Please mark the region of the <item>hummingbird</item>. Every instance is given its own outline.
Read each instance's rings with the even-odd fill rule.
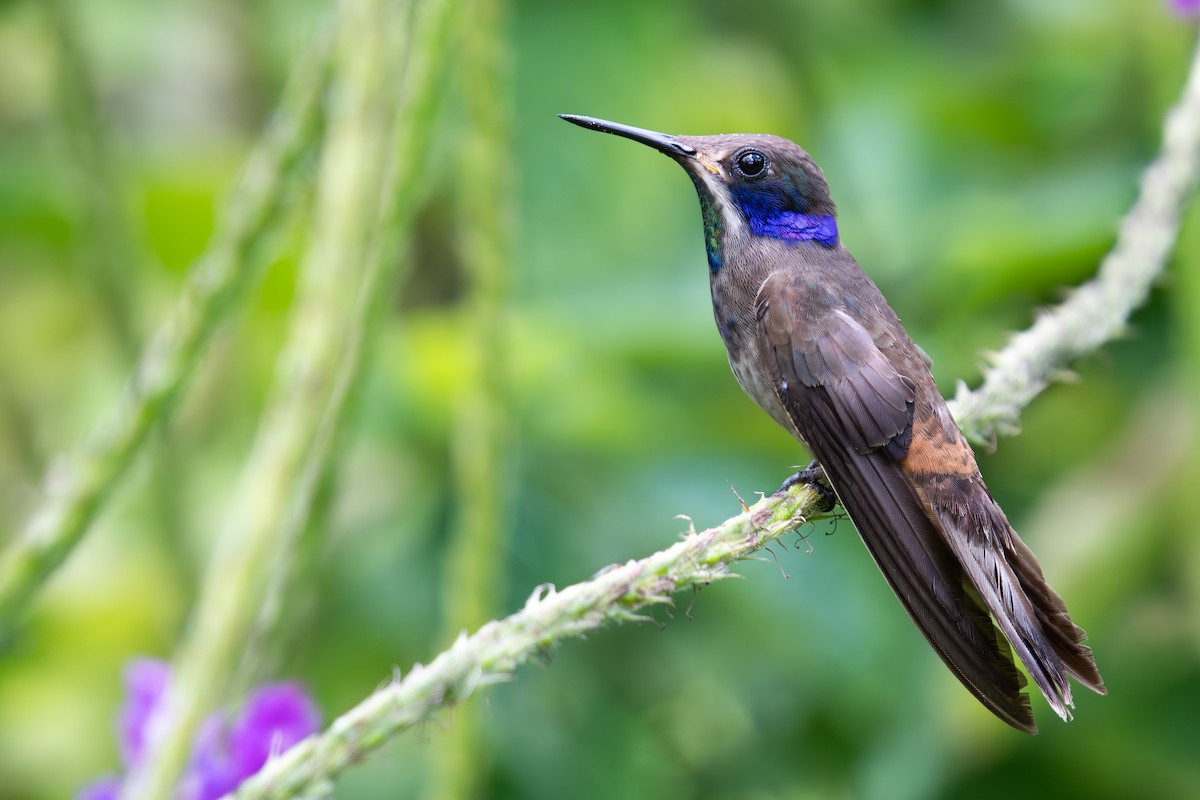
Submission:
[[[835,207],[824,174],[807,152],[787,139],[769,135],[676,136],[584,116],[559,115],[573,124],[640,142],[670,157],[688,173],[699,196],[715,321],[734,374],[747,395],[808,449],[904,609],[949,669],[985,707],[1016,730],[1037,733],[1024,678],[1014,662],[1014,651],[1053,710],[1066,721],[1074,708],[1068,676],[1101,695],[1107,693],[1082,629],[1073,623],[1062,599],[1048,584],[1032,551],[1024,544],[985,485],[973,453],[932,379],[930,360],[912,340],[886,299],[840,240]]]

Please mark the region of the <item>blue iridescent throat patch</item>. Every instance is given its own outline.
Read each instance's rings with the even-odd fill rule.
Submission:
[[[750,230],[756,235],[779,239],[796,241],[813,240],[827,247],[834,247],[838,241],[838,231],[836,221],[833,215],[814,215],[785,211],[767,214],[748,212],[747,219]]]

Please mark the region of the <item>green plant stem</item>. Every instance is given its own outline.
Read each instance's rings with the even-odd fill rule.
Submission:
[[[79,39],[75,15],[69,7],[70,0],[46,0],[44,7],[58,46],[57,94],[65,132],[71,142],[71,153],[82,196],[81,210],[86,234],[88,272],[114,335],[124,352],[135,358],[139,342],[133,321],[134,315],[128,289],[134,283],[127,278],[144,259],[134,244],[128,218],[123,214],[124,192],[112,163],[108,127],[100,111],[87,59]]]
[[[78,32],[78,19],[73,0],[46,0],[44,6],[52,31],[58,43],[57,97],[64,133],[70,144],[65,164],[74,174],[80,199],[78,213],[83,234],[78,250],[95,296],[127,366],[136,362],[141,344],[137,328],[136,277],[147,260],[144,252],[137,246],[129,213],[125,213],[126,190],[120,171],[114,163],[112,141],[93,80],[94,72]],[[168,445],[165,426],[160,426],[150,452],[155,466],[148,478],[150,500],[158,517],[155,527],[172,558],[173,580],[182,586],[191,582],[192,572],[186,568],[182,532],[184,527],[178,501],[179,464],[175,453]]]
[[[992,445],[998,434],[1010,435],[1018,432],[1020,412],[1052,381],[1066,376],[1069,364],[1126,332],[1128,316],[1146,299],[1174,247],[1183,213],[1194,191],[1200,162],[1200,47],[1195,52],[1181,98],[1165,119],[1162,152],[1143,174],[1139,196],[1121,224],[1116,242],[1099,266],[1096,278],[1075,290],[1067,301],[1041,314],[1031,327],[1013,337],[1008,346],[994,357],[981,386],[972,392],[961,382],[950,408],[970,440]]]
[[[396,44],[395,74],[403,75],[398,89],[389,94],[398,104],[391,127],[391,155],[384,167],[378,223],[367,255],[367,277],[360,310],[365,323],[355,326],[348,343],[348,357],[342,361],[342,376],[348,380],[339,391],[348,392],[353,388],[348,378],[357,372],[360,362],[366,359],[371,339],[368,335],[382,300],[396,296],[390,288],[401,282],[410,267],[410,260],[404,257],[411,239],[412,225],[425,193],[428,159],[448,56],[457,6],[447,0],[432,0],[420,3],[414,14],[407,3],[398,3],[391,13],[396,17],[412,16],[412,40]],[[253,637],[266,643],[279,623],[278,616],[285,607],[288,588],[297,584],[302,569],[295,563],[284,563],[272,574]],[[335,464],[326,455],[336,447],[337,430],[331,430],[322,440],[322,447],[314,452],[295,492],[301,506],[321,503],[321,495],[334,481]],[[308,527],[308,539],[316,538],[320,531],[310,530],[319,522],[310,514],[292,514],[282,538],[289,553]],[[314,541],[298,545],[311,552],[317,548]],[[257,655],[252,641],[250,655]]]
[[[169,798],[185,765],[196,728],[226,690],[265,599],[270,576],[279,573],[291,547],[288,534],[302,527],[358,364],[357,352],[377,272],[368,258],[382,200],[379,165],[387,162],[390,127],[395,111],[385,84],[396,63],[388,55],[396,50],[390,32],[398,29],[383,0],[346,0],[340,9],[328,122],[322,154],[311,243],[302,266],[287,342],[278,359],[276,380],[253,449],[245,466],[239,493],[213,555],[189,629],[175,661],[173,679],[151,721],[148,750],[141,769],[133,771],[122,793],[124,800]]]
[[[503,316],[506,301],[508,266],[515,200],[511,187],[511,128],[508,118],[509,72],[504,0],[475,0],[467,4],[460,71],[465,113],[458,144],[456,232],[468,290],[460,309],[468,356],[458,391],[458,405],[452,436],[453,491],[451,533],[443,575],[443,629],[449,641],[462,630],[474,630],[494,616],[503,588],[504,551],[508,537],[512,466],[511,429]],[[461,707],[454,724],[436,744],[431,799],[464,800],[479,796],[481,781],[489,769],[487,752],[479,746],[479,722],[474,705]]]
[[[142,770],[133,774],[122,796],[127,799],[168,797],[185,763],[196,726],[226,690],[255,627],[270,627],[260,609],[282,607],[272,602],[327,468],[348,395],[358,373],[382,274],[394,265],[392,240],[404,237],[414,215],[418,181],[411,177],[423,168],[446,43],[451,4],[444,1],[420,5],[409,41],[402,39],[410,6],[388,0],[344,0],[340,7],[335,79],[319,177],[313,239],[304,262],[287,343],[279,359],[277,380],[242,478],[240,498],[235,502],[208,571],[191,627],[176,659],[174,677],[151,724],[153,746]],[[399,91],[391,87],[397,74],[405,75]]]
[[[45,498],[20,535],[11,542],[0,561],[0,636],[13,628],[27,603],[79,542],[105,498],[132,462],[153,426],[166,416],[171,399],[196,370],[217,326],[244,304],[245,297],[258,278],[268,237],[285,207],[299,167],[312,152],[320,122],[320,104],[326,80],[327,54],[325,47],[314,47],[295,75],[261,145],[249,158],[207,254],[191,268],[180,299],[147,345],[118,402],[75,456],[51,465],[43,481]]]

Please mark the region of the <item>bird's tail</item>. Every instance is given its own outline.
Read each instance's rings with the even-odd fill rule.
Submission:
[[[1073,706],[1067,674],[1072,675],[1083,685],[1100,694],[1107,694],[1090,648],[1083,644],[1087,634],[1074,624],[1061,597],[1048,584],[1031,550],[1023,543],[981,481],[960,476],[944,476],[954,486],[944,486],[936,477],[919,490],[964,568],[967,578],[1054,711],[1065,720]]]
[[[1085,631],[1073,623],[1063,600],[1047,582],[1034,555],[1012,528],[1008,525],[1009,547],[1013,557],[1010,561],[1025,594],[1032,600],[1038,618],[1051,646],[1070,674],[1084,686],[1102,695],[1107,694],[1090,648],[1083,644],[1086,637]]]

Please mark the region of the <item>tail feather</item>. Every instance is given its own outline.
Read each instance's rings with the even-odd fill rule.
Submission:
[[[1086,639],[1086,632],[1072,621],[1063,600],[1046,581],[1035,557],[1013,529],[1009,527],[1010,548],[1014,558],[1012,562],[1023,590],[1034,602],[1038,618],[1055,652],[1064,664],[1068,672],[1083,685],[1102,696],[1108,692],[1097,669],[1091,648],[1083,644]]]
[[[1083,685],[1101,694],[1106,693],[1090,649],[1081,643],[1087,634],[1072,622],[1060,596],[1048,585],[1031,551],[1019,538],[980,480],[959,476],[924,476],[918,491],[965,570],[967,577],[1046,699],[1059,716],[1068,720],[1073,704],[1067,674],[1075,676]]]

